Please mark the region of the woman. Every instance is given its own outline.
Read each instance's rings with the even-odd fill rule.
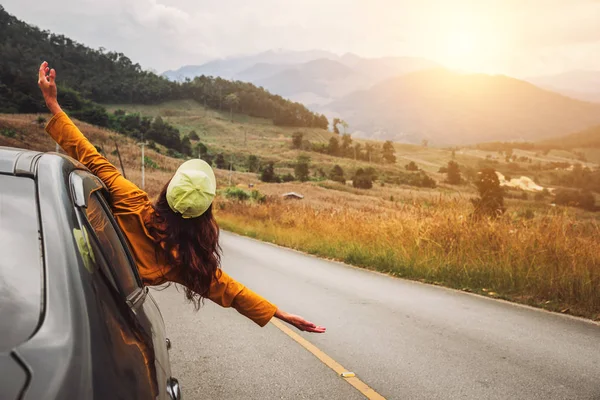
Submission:
[[[224,307],[232,307],[262,327],[274,316],[303,331],[323,333],[325,328],[317,326],[299,316],[288,314],[234,280],[220,269],[219,229],[212,213],[212,202],[215,196],[216,182],[212,168],[202,160],[190,160],[182,164],[170,181],[165,185],[155,204],[151,203],[147,194],[122,176],[114,166],[98,153],[95,147],[90,143],[62,110],[57,101],[56,72],[45,62],[40,66],[38,83],[48,108],[53,116],[45,129],[67,154],[81,162],[105,183],[111,195],[111,209],[119,225],[129,241],[141,277],[146,285],[158,285],[167,282],[179,283],[185,287],[185,295],[198,309],[203,298],[207,298]]]

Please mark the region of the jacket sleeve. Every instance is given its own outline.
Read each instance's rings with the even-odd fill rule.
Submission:
[[[123,177],[116,167],[103,157],[81,132],[64,112],[55,115],[49,122],[46,127],[47,132],[61,147],[68,155],[82,163],[95,175],[102,180],[109,190],[111,197],[111,206],[114,212],[127,212],[134,211],[146,205],[149,201],[147,194],[131,182]]]
[[[217,272],[217,278],[213,280],[210,288],[209,299],[223,307],[232,307],[240,313],[253,321],[260,326],[263,327],[271,320],[278,308],[259,295],[247,288],[242,284],[234,280],[227,274],[223,271],[219,269]]]

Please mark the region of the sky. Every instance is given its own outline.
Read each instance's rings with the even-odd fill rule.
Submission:
[[[7,11],[20,19],[44,29],[63,34],[90,47],[122,52],[145,68],[159,72],[187,65],[196,65],[215,59],[276,49],[299,50],[323,49],[340,54],[350,52],[366,57],[397,56],[416,56],[429,58],[452,68],[466,71],[509,74],[520,78],[553,74],[574,70],[600,70],[600,0],[369,0],[211,0],[53,0],[45,2],[25,0],[0,0]]]

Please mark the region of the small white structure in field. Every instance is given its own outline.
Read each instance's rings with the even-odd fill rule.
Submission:
[[[510,187],[532,192],[540,192],[544,190],[543,186],[537,185],[531,178],[524,176],[519,177],[521,178],[514,178],[509,181],[507,181],[504,175],[500,172],[496,171],[498,177],[501,185],[502,186]]]
[[[303,199],[304,197],[304,196],[298,193],[294,192],[290,192],[283,194],[282,197],[287,200],[288,199]]]

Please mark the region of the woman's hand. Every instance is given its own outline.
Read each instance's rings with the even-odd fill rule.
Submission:
[[[48,63],[44,61],[41,65],[39,71],[39,75],[38,84],[40,88],[48,108],[52,114],[56,114],[62,111],[58,103],[57,96],[57,87],[55,82],[56,76],[56,70],[48,68]]]
[[[285,312],[278,309],[274,316],[289,324],[294,326],[298,329],[302,331],[317,333],[323,333],[327,330],[325,327],[321,327],[314,324],[297,315],[289,314]]]

